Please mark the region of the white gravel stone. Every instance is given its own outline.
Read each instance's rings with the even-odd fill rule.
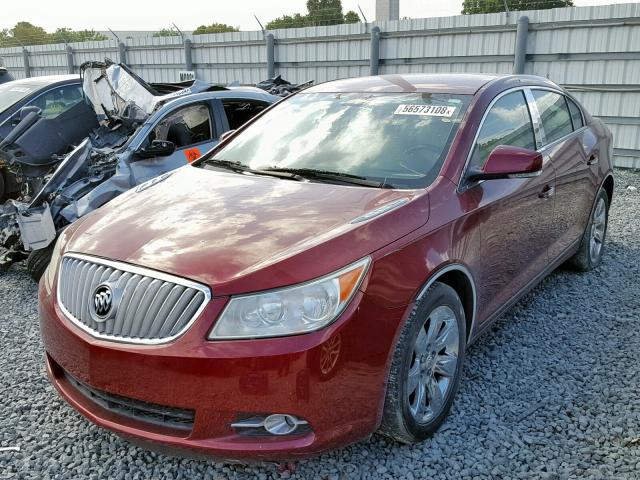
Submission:
[[[640,325],[640,206],[634,193],[640,186],[640,173],[618,169],[603,265],[587,275],[560,268],[498,320],[496,324],[470,348],[460,390],[451,414],[440,431],[431,439],[414,446],[399,445],[377,435],[360,443],[298,464],[296,469],[283,476],[273,465],[225,465],[209,461],[186,460],[145,451],[107,431],[89,424],[59,397],[46,378],[37,319],[36,288],[20,264],[0,276],[0,447],[20,446],[20,451],[0,451],[0,479],[189,479],[193,478],[228,479],[278,478],[307,479],[431,478],[435,479],[536,478],[563,479],[573,478],[640,479]]]

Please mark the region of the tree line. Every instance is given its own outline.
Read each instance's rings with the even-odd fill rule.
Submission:
[[[73,30],[69,28],[59,28],[53,33],[46,32],[44,28],[37,26],[25,21],[17,23],[13,28],[7,28],[0,30],[0,47],[15,47],[33,45],[80,42],[95,40],[95,41],[106,40],[106,36],[93,30]]]
[[[69,28],[59,28],[50,34],[43,28],[22,20],[13,27],[0,30],[0,48],[33,45],[108,40],[107,36],[93,30],[73,30]],[[307,0],[307,12],[280,16],[268,22],[264,27],[268,30],[287,28],[355,23],[362,21],[355,11],[343,12],[341,0]],[[463,0],[463,7],[462,14],[474,14],[504,12],[506,8],[515,11],[555,8],[573,6],[573,0]],[[236,32],[239,28],[227,24],[214,22],[208,25],[201,25],[193,31],[194,35],[215,33]],[[176,30],[165,28],[153,33],[154,37],[176,36],[181,34]]]

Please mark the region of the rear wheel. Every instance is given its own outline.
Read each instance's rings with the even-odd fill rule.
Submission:
[[[466,341],[466,325],[463,307],[455,291],[449,286],[436,282],[426,293],[423,300],[417,305],[401,332],[394,354],[390,370],[381,429],[381,433],[401,442],[410,443],[421,441],[434,433],[445,419],[459,386],[464,358]]]
[[[27,272],[35,282],[39,282],[39,281],[51,260],[53,249],[55,245],[55,240],[48,247],[30,252],[27,258],[26,265]]]
[[[586,272],[595,268],[601,263],[604,249],[604,244],[608,222],[609,199],[605,190],[601,189],[597,195],[595,204],[588,224],[583,236],[579,250],[568,262],[578,270]]]

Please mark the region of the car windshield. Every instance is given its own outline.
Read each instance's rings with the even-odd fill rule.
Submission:
[[[299,173],[303,178],[306,173],[337,174],[368,181],[392,188],[425,188],[437,177],[471,96],[429,93],[300,93],[283,102],[265,114],[208,160],[212,162],[229,162],[255,170],[282,170]],[[339,176],[313,175],[313,181],[337,181]]]
[[[38,87],[31,85],[24,85],[26,84],[16,85],[11,82],[9,82],[4,84],[0,85],[0,114],[28,95],[35,91]]]

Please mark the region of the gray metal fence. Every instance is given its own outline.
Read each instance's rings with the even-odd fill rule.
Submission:
[[[109,58],[127,63],[150,82],[176,81],[180,70],[194,70],[197,77],[209,82],[225,84],[236,80],[244,84],[256,83],[274,72],[293,82],[312,80],[318,82],[373,73],[450,72],[510,73],[516,69],[550,78],[573,92],[591,113],[607,122],[615,136],[615,163],[620,166],[640,168],[640,4],[616,5],[418,19],[277,30],[268,33],[257,31],[192,36],[184,39],[180,37],[136,38],[126,40],[126,44],[110,41],[0,49],[1,62],[17,77],[74,72],[83,61]]]

